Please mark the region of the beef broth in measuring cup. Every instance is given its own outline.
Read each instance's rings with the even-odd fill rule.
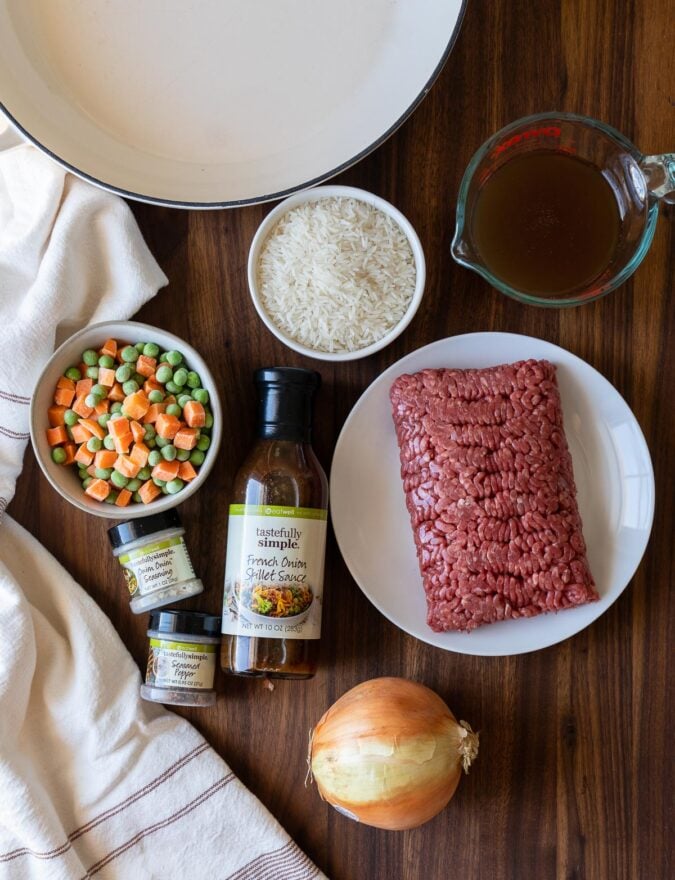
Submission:
[[[569,114],[544,114],[517,121],[496,134],[474,154],[462,181],[457,208],[457,225],[452,247],[454,259],[478,272],[502,292],[528,303],[558,306],[573,305],[599,298],[622,283],[636,269],[646,253],[654,233],[659,199],[672,200],[675,187],[675,158],[672,154],[644,157],[622,134],[595,120]]]

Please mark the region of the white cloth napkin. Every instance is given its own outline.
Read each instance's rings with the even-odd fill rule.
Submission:
[[[0,526],[0,878],[78,880],[86,878],[218,878],[222,880],[300,880],[323,876],[192,726],[164,708],[139,699],[140,672],[102,611],[30,534],[6,516]],[[0,153],[0,515],[13,495],[28,435],[28,405],[35,379],[57,341],[88,322],[129,317],[167,281],[144,243],[126,203],[68,174],[32,147],[20,146]]]

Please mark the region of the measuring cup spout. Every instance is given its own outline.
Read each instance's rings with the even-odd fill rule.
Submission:
[[[451,246],[451,253],[454,259],[459,263],[470,268],[476,269],[480,266],[484,265],[475,249],[469,240],[464,234],[464,230],[458,227],[455,233]]]

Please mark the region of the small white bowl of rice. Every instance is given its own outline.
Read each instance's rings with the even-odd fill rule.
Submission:
[[[254,306],[267,328],[288,347],[304,355],[322,360],[347,361],[365,357],[383,348],[400,335],[414,317],[423,296],[426,274],[423,250],[415,230],[402,213],[384,199],[358,188],[328,185],[298,192],[282,202],[267,215],[254,236],[248,258],[248,283]]]

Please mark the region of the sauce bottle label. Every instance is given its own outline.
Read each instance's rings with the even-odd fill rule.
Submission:
[[[235,504],[230,506],[222,626],[223,634],[265,638],[294,639],[319,639],[320,635],[327,514],[325,509]]]

